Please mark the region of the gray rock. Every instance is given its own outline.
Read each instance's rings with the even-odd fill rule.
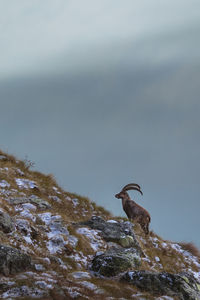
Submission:
[[[119,244],[123,247],[127,248],[134,247],[138,249],[139,250],[141,250],[139,244],[136,239],[132,228],[132,223],[128,222],[120,221],[122,222],[112,221],[113,220],[107,221],[103,220],[101,217],[97,216],[93,216],[90,220],[83,222],[78,223],[78,225],[85,225],[93,229],[101,230],[101,234],[104,239],[109,242],[114,242]]]
[[[76,271],[78,272],[74,272],[71,274],[73,278],[77,280],[80,279],[91,279],[91,275],[87,272],[83,271]]]
[[[121,280],[132,284],[137,287],[143,291],[147,291],[154,295],[160,296],[165,295],[169,296],[176,297],[181,300],[195,300],[200,299],[200,286],[197,282],[193,276],[185,272],[186,273],[173,274],[165,272],[160,273],[156,273],[147,271],[132,271],[128,272],[122,276]]]
[[[31,299],[35,298],[42,299],[48,299],[44,296],[48,296],[48,292],[38,288],[34,287],[29,287],[25,285],[18,287],[12,287],[3,293],[2,297],[4,298],[15,299],[19,298],[19,297],[24,299],[25,296],[26,298],[27,299]]]
[[[11,217],[7,213],[0,211],[0,230],[4,232],[4,233],[8,233],[13,231],[14,229],[14,223]]]
[[[29,196],[31,197],[24,197],[10,198],[9,200],[10,204],[15,205],[23,204],[26,203],[30,203],[34,204],[41,210],[50,209],[51,207],[51,205],[46,201],[34,195]]]
[[[125,249],[127,248],[115,248],[113,247],[108,250],[104,253],[100,255],[96,255],[93,260],[91,266],[91,270],[100,275],[108,277],[117,275],[118,274],[122,272],[126,271],[130,268],[138,268],[141,262],[140,256],[140,252],[137,249],[133,248]]]
[[[23,253],[19,250],[8,246],[0,245],[0,273],[6,276],[18,273],[19,272],[26,270],[31,267],[31,259],[28,255]]]

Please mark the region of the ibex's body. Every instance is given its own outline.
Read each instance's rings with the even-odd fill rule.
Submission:
[[[150,214],[142,207],[132,200],[131,199],[126,191],[132,189],[139,191],[142,195],[141,189],[140,191],[140,186],[135,184],[129,184],[124,187],[121,192],[115,195],[115,197],[119,199],[119,198],[122,199],[122,205],[125,212],[128,218],[140,224],[140,225],[146,234],[150,233],[149,232],[149,224],[151,220]]]

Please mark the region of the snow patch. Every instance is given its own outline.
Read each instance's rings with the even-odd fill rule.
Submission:
[[[23,171],[21,169],[17,168],[16,171],[17,174],[21,176],[24,176],[25,175]]]
[[[40,287],[40,288],[45,289],[51,289],[54,287],[52,285],[47,283],[48,282],[42,281],[37,281],[34,283]]]
[[[90,282],[84,281],[82,281],[78,283],[85,287],[89,289],[94,291],[95,290],[97,289],[97,286]]]
[[[68,241],[71,246],[75,248],[76,247],[78,242],[78,238],[72,235],[69,235],[68,237]]]
[[[27,210],[31,210],[36,211],[37,207],[36,209],[36,206],[30,203],[26,203],[22,204],[22,207]]]
[[[16,184],[17,184],[19,188],[24,189],[29,189],[38,188],[38,187],[35,182],[27,179],[15,178]]]
[[[51,263],[49,258],[47,257],[42,259],[44,260],[43,261],[48,264],[50,264]]]
[[[45,269],[43,265],[41,264],[35,264],[35,269],[38,271],[44,271]]]
[[[91,276],[88,272],[80,271],[78,272],[74,272],[72,273],[72,277],[75,279],[90,279],[91,277]]]
[[[47,247],[50,253],[53,254],[58,253],[56,252],[61,253],[62,253],[64,246],[66,243],[61,235],[54,234],[56,235],[54,236],[53,236],[47,244]]]
[[[159,262],[160,260],[160,259],[157,255],[155,258],[156,262]]]
[[[36,218],[36,217],[31,214],[29,210],[25,209],[26,210],[23,210],[20,212],[20,216],[30,219],[34,222],[35,222]]]
[[[57,194],[61,194],[61,192],[59,192],[58,188],[54,186],[53,185],[53,189]]]
[[[5,180],[1,180],[0,183],[0,187],[5,188],[7,187],[8,189],[10,186],[10,184]]]
[[[75,231],[79,234],[84,235],[89,239],[91,248],[95,251],[97,251],[104,246],[104,244],[100,236],[99,235],[99,231],[91,229],[89,229],[86,227],[81,227],[83,228],[79,228]]]
[[[61,203],[63,201],[57,196],[48,196],[49,198],[58,203]]]
[[[75,208],[78,204],[79,206],[79,200],[77,198],[73,198],[75,199],[72,199],[72,202]]]
[[[60,215],[53,215],[49,212],[44,213],[38,214],[38,215],[45,224],[48,230],[46,233],[47,236],[49,240],[47,243],[47,247],[50,253],[53,254],[58,253],[56,252],[62,253],[64,246],[68,243],[64,240],[63,236],[68,236],[69,234],[69,230],[68,232],[67,228],[62,225],[62,219]]]
[[[108,220],[107,223],[119,223],[115,220]]]
[[[164,242],[162,242],[162,246],[163,248],[167,248],[168,246],[168,244]]]
[[[32,241],[30,236],[23,236],[24,240],[29,244],[32,244]]]
[[[45,291],[43,291],[37,288],[31,288],[27,286],[23,285],[25,286],[15,287],[3,293],[2,296],[4,298],[15,299],[19,297],[25,297],[29,296],[38,298],[43,296],[45,293]]]

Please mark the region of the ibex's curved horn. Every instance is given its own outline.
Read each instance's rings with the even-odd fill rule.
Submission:
[[[126,185],[122,188],[122,190],[127,189],[125,188],[132,186],[130,187],[135,186],[140,189],[142,188],[137,184],[133,183],[131,183]]]
[[[137,190],[139,192],[143,195],[142,191],[141,190],[139,185],[138,184],[130,183],[132,184],[127,184],[127,185],[123,187],[122,191],[135,190]]]

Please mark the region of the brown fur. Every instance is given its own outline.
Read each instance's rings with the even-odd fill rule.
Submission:
[[[128,193],[122,189],[122,191],[114,196],[117,197],[115,198],[122,199],[122,203],[123,209],[129,219],[134,221],[137,223],[139,223],[144,232],[147,234],[149,233],[149,224],[151,220],[150,214],[144,208],[139,205],[129,197]]]

